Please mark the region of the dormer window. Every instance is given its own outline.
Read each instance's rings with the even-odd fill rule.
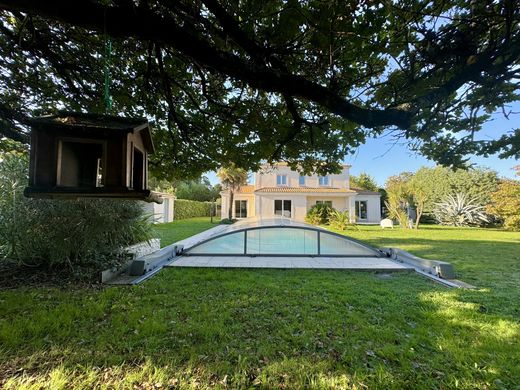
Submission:
[[[329,184],[329,177],[327,176],[320,176],[319,179],[319,185],[322,186],[328,186]]]
[[[287,184],[287,175],[277,175],[276,178],[276,182],[277,186],[286,186]]]
[[[299,177],[299,185],[301,186],[305,186],[305,176],[301,175]]]

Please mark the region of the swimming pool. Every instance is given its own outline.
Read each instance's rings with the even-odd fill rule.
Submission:
[[[207,239],[186,250],[183,254],[189,256],[203,255],[244,256],[301,256],[376,257],[386,256],[382,252],[365,244],[343,235],[337,234],[315,226],[299,222],[295,222],[286,218],[275,218],[265,219],[253,218],[236,223],[217,235]]]

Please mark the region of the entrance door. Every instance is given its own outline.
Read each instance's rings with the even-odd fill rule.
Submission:
[[[359,220],[367,220],[367,201],[356,201],[355,204],[356,218]]]
[[[292,205],[292,201],[290,200],[275,200],[274,203],[275,203],[274,207],[275,215],[285,216],[283,217],[291,218],[292,214],[291,215]]]

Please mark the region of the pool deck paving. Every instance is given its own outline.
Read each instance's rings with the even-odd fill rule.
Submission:
[[[413,271],[414,268],[406,264],[396,262],[386,258],[352,257],[347,258],[331,257],[295,257],[261,256],[250,257],[248,256],[182,256],[167,265],[167,267],[235,268],[265,268],[288,269],[340,269],[398,271]]]

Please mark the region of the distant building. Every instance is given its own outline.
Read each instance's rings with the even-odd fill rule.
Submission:
[[[309,209],[316,204],[324,203],[340,211],[349,210],[351,221],[363,223],[379,223],[381,219],[380,194],[376,192],[351,188],[349,182],[349,171],[350,165],[343,165],[342,173],[324,176],[302,176],[297,172],[291,170],[286,163],[278,163],[274,166],[264,165],[260,171],[255,174],[255,184],[243,186],[234,196],[232,215],[237,219],[257,216],[270,217],[278,215],[300,221],[304,220]],[[222,218],[227,218],[229,203],[229,191],[221,191],[222,203],[221,214]]]

